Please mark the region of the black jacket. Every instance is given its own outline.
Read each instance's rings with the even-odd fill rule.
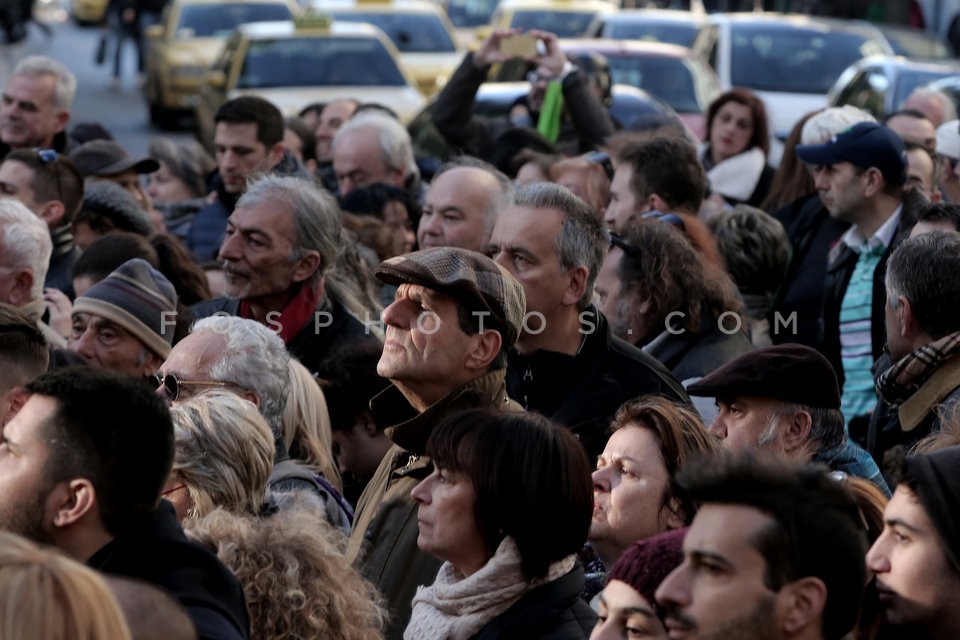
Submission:
[[[471,640],[586,640],[590,635],[598,618],[591,608],[580,597],[584,584],[584,571],[579,564],[570,572],[558,579],[533,589],[508,609],[485,625]]]
[[[701,378],[730,361],[752,350],[753,346],[743,331],[728,334],[720,330],[717,320],[704,313],[699,334],[688,331],[681,333],[667,333],[644,346],[644,351],[658,360],[681,382]]]
[[[681,385],[663,365],[651,356],[611,334],[606,319],[593,307],[585,312],[583,329],[586,333],[582,348],[576,356],[541,350],[526,356],[512,349],[508,357],[507,388],[509,395],[527,409],[539,413],[567,426],[578,437],[592,460],[601,454],[607,439],[607,428],[618,407],[628,400],[647,394],[660,394],[689,404],[689,398]]]
[[[318,306],[315,313],[322,314],[314,318],[317,322],[312,321],[302,328],[287,345],[288,352],[296,358],[308,369],[320,378],[328,378],[337,374],[326,360],[334,347],[350,344],[368,344],[379,342],[379,338],[354,317],[339,303],[325,297]],[[197,303],[190,308],[198,319],[208,317],[218,313],[234,316],[239,315],[240,300],[235,298],[217,297]]]
[[[211,551],[187,539],[176,519],[173,505],[162,499],[158,508],[140,522],[132,525],[98,551],[87,561],[87,565],[101,572],[143,580],[168,592],[182,604],[197,629],[199,640],[240,640],[248,638],[250,625],[243,590],[237,578]]]
[[[437,98],[432,108],[433,124],[449,144],[464,153],[490,161],[494,156],[499,135],[515,126],[507,119],[491,122],[473,115],[477,90],[486,79],[487,70],[476,67],[471,52],[464,59]],[[584,153],[596,149],[616,130],[607,110],[591,89],[583,72],[576,71],[568,75],[563,81],[562,89],[564,98],[565,114],[557,144],[561,151],[572,154]]]
[[[798,343],[815,348],[822,342],[821,316],[829,252],[849,227],[849,224],[832,218],[816,192],[795,201],[771,214],[782,224],[791,244],[792,254],[787,274],[778,291],[769,318],[770,336],[774,344]],[[795,312],[797,323],[786,325],[778,320],[776,313],[787,323]]]

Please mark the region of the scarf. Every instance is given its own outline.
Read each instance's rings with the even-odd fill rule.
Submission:
[[[535,587],[560,578],[574,568],[575,556],[571,555],[550,565],[547,578],[527,581],[521,569],[521,558],[514,539],[508,536],[502,541],[493,557],[475,574],[465,577],[447,561],[442,565],[433,586],[418,588],[413,603],[411,620],[404,633],[404,640],[465,640],[471,638],[489,622],[508,609],[525,594]]]
[[[931,343],[922,346],[900,360],[881,374],[876,381],[877,391],[894,409],[912,396],[936,371],[945,360],[960,354],[960,332],[954,332]]]
[[[740,202],[746,202],[756,189],[766,164],[766,159],[761,149],[754,147],[718,163],[707,170],[706,175],[712,192],[720,194],[726,198]],[[701,158],[709,158],[709,147],[705,145],[701,147]]]
[[[277,326],[281,327],[278,334],[285,343],[289,343],[314,317],[314,312],[324,293],[324,287],[312,287],[305,283],[294,297],[278,315],[268,315],[264,323],[272,329]],[[252,319],[252,309],[247,301],[241,299],[239,309],[239,316],[248,319]]]

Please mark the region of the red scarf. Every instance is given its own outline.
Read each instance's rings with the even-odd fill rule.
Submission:
[[[275,330],[279,325],[278,334],[285,343],[289,343],[308,323],[312,321],[313,315],[323,295],[324,287],[313,287],[305,285],[301,287],[296,295],[276,317],[275,312],[268,313],[268,321],[264,323]],[[250,305],[245,300],[241,300],[239,310],[239,316],[248,319],[252,318]]]

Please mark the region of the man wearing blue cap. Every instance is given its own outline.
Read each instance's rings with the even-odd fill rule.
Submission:
[[[796,152],[800,160],[814,167],[815,187],[831,216],[852,225],[831,252],[825,284],[821,350],[831,361],[842,384],[842,410],[847,426],[858,440],[865,434],[866,419],[878,401],[870,368],[881,355],[885,339],[884,320],[884,276],[888,255],[909,233],[916,219],[915,211],[924,204],[922,197],[905,187],[907,159],[904,143],[891,129],[865,121],[839,133],[820,145],[798,145]]]

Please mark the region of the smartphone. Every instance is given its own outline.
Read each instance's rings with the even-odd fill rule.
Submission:
[[[500,40],[500,51],[504,54],[514,57],[531,58],[538,55],[538,39],[533,36],[526,34],[519,34],[505,37]]]

